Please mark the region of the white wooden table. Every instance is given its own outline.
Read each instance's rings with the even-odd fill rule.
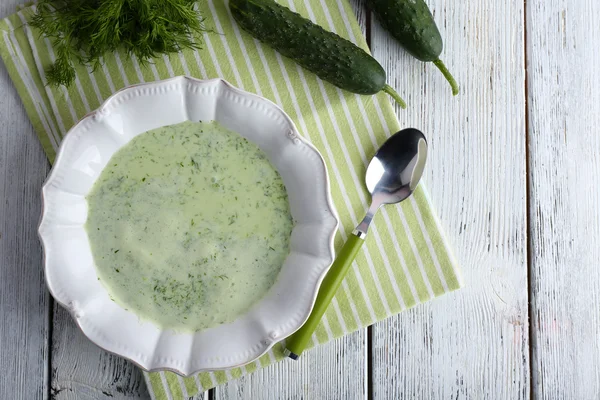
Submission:
[[[448,86],[437,71],[408,57],[357,2],[355,8],[376,57],[386,69],[392,84],[403,94],[411,107],[398,113],[401,125],[418,127],[427,134],[432,148],[425,181],[462,266],[467,287],[305,354],[300,362],[283,362],[200,396],[215,399],[522,399],[599,399],[600,395],[600,190],[600,17],[599,0],[474,0],[460,1],[428,0],[447,44],[443,58],[463,87],[459,98],[451,99]],[[98,349],[82,336],[66,312],[52,301],[44,285],[36,228],[40,212],[40,187],[50,168],[4,67],[0,65],[0,399],[129,399],[149,397],[140,371],[127,362]],[[1,0],[0,17],[8,15],[21,0]]]

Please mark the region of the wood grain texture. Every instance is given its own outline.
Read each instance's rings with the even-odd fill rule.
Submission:
[[[305,352],[296,362],[290,359],[275,364],[220,387],[215,388],[215,400],[270,400],[291,399],[314,400],[362,399],[366,398],[367,390],[365,373],[366,369],[366,339],[365,330],[361,330]]]
[[[527,264],[524,32],[524,5],[523,0],[454,2],[430,0],[429,4],[445,41],[442,58],[461,85],[461,94],[453,99],[448,83],[434,66],[412,59],[374,19],[371,25],[371,50],[387,71],[390,82],[408,102],[407,110],[397,110],[401,126],[421,128],[429,139],[430,151],[424,180],[464,273],[466,288],[376,324],[373,329],[373,399],[524,399],[529,397]]]
[[[40,187],[48,171],[48,164],[23,107],[22,103],[10,81],[6,70],[0,60],[0,279],[0,399],[30,400],[47,399],[47,379],[46,370],[48,355],[48,306],[50,301],[43,278],[41,250],[37,235],[37,224],[39,220],[41,200]],[[17,0],[5,0],[0,3],[0,19],[14,11]]]
[[[425,180],[464,273],[467,288],[378,323],[373,327],[372,359],[366,360],[368,345],[365,330],[307,352],[299,362],[285,361],[218,388],[212,394],[213,399],[365,399],[371,385],[373,399],[425,398],[430,399],[528,399],[531,378],[533,398],[600,399],[600,311],[597,305],[600,288],[600,193],[596,182],[600,173],[600,79],[593,67],[600,63],[600,5],[596,0],[527,2],[527,99],[525,99],[524,8],[523,1],[447,3],[441,0],[428,0],[446,42],[443,59],[462,85],[462,93],[455,99],[437,69],[408,57],[374,19],[369,25],[371,49],[388,73],[391,83],[409,103],[409,109],[397,112],[402,125],[421,128],[428,137],[431,149]],[[0,303],[0,399],[144,399],[149,397],[140,372],[131,364],[96,347],[83,336],[63,309],[55,305],[50,316],[50,299],[43,278],[41,250],[36,233],[40,210],[40,188],[49,168],[47,162],[4,67],[0,68]],[[527,279],[527,215],[530,223],[532,343],[531,372],[528,358]],[[527,211],[525,100],[529,116],[528,136],[529,206]],[[0,18],[11,13],[21,0],[0,1]],[[368,16],[360,0],[353,3],[363,27]]]
[[[55,304],[53,320],[53,331],[51,349],[50,400],[128,399],[147,399],[149,395],[141,371],[128,361],[113,355],[99,348],[86,338],[77,327],[68,312],[59,306]]]
[[[600,191],[598,184],[600,173],[600,78],[596,67],[600,64],[600,4],[595,0],[568,1],[564,0],[552,0],[541,2],[528,2],[528,41],[527,45],[528,71],[530,198],[532,305],[533,341],[532,345],[533,387],[537,399],[600,399],[600,310],[598,303],[600,292]]]

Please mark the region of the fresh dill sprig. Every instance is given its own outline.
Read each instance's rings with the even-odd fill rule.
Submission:
[[[186,48],[200,48],[202,32],[206,31],[204,21],[196,7],[195,0],[40,0],[30,23],[51,40],[54,48],[56,60],[46,71],[49,84],[68,86],[75,78],[74,62],[79,62],[97,68],[103,55],[119,49],[125,50],[130,56],[134,55],[143,64],[158,55],[176,52]]]

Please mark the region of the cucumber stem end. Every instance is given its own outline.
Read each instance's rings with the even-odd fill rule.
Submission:
[[[452,89],[452,93],[455,97],[459,92],[459,86],[454,78],[445,65],[442,61],[441,59],[436,59],[438,60],[433,61],[434,65],[440,70],[446,79],[449,83]]]
[[[405,102],[392,87],[386,84],[383,88],[382,90],[393,98],[396,102],[402,109],[406,109],[406,104]]]

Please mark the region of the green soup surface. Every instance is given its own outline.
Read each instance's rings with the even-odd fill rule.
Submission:
[[[286,190],[281,178],[260,149],[246,139],[214,122],[185,122],[146,132],[136,137],[114,154],[87,196],[88,216],[86,227],[98,276],[113,300],[123,307],[163,328],[187,332],[198,331],[233,321],[261,299],[274,283],[289,251],[289,241],[293,225]]]

